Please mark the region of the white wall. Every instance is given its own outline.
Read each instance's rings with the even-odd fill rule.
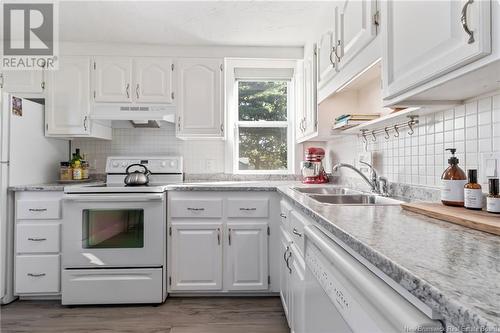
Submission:
[[[387,141],[380,134],[377,141],[373,143],[369,137],[368,151],[373,153],[374,165],[381,174],[388,177],[390,181],[415,185],[438,187],[440,178],[447,165],[449,153],[444,151],[445,148],[456,148],[462,169],[479,169],[480,179],[482,174],[481,153],[500,152],[500,92],[493,96],[471,100],[464,104],[451,109],[421,117],[419,126],[414,135],[408,136],[408,130],[403,130],[399,138],[392,137]],[[328,159],[326,170],[330,170],[332,163],[342,162],[353,163],[358,158],[358,154],[364,151],[364,144],[356,137],[346,137],[333,140],[326,143]],[[356,177],[350,170],[344,170],[341,174]]]

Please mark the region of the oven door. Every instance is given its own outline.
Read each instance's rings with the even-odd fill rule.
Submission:
[[[64,198],[63,239],[63,268],[134,267],[159,267],[163,265],[165,256],[166,220],[166,205],[164,193],[126,193],[121,194],[66,194]]]

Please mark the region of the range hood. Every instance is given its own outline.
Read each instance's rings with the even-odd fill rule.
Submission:
[[[161,122],[161,121],[173,123],[175,122],[175,106],[163,105],[149,105],[145,104],[141,105],[133,104],[129,105],[117,104],[96,104],[93,111],[89,117],[94,120],[127,121],[138,124],[142,124],[154,122]]]

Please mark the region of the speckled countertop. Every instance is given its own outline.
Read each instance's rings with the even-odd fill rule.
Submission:
[[[178,184],[169,185],[166,190],[173,191],[276,191],[279,186],[299,186],[301,183],[297,181],[265,180],[267,181],[224,181],[194,182]]]
[[[15,192],[22,191],[63,191],[64,187],[73,186],[77,186],[92,185],[101,184],[104,182],[99,180],[85,182],[74,184],[49,183],[40,184],[26,185],[12,186],[7,189]]]
[[[472,328],[471,332],[478,332],[478,328],[488,328],[490,332],[500,332],[500,237],[405,211],[398,206],[338,206],[322,205],[285,185],[277,190],[290,199],[294,205],[374,265],[423,302],[441,314],[447,323],[463,328]]]

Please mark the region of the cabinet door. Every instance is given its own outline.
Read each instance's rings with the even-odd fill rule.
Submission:
[[[289,261],[289,265],[292,271],[290,275],[289,287],[290,289],[290,299],[291,309],[290,313],[291,325],[291,331],[295,333],[307,333],[305,330],[305,298],[304,289],[305,269],[305,265],[302,259],[298,257],[299,253],[292,250],[293,254]]]
[[[43,71],[34,71],[21,70],[17,71],[3,71],[3,91],[11,93],[42,93],[44,90],[45,83],[44,85]]]
[[[295,97],[295,103],[296,107],[295,112],[295,134],[297,142],[301,142],[305,131],[304,127],[305,117],[305,101],[306,91],[305,93],[306,86],[304,76],[305,72],[304,65],[304,61],[298,61],[296,68],[296,73],[294,77],[294,82],[297,87]]]
[[[199,290],[222,290],[222,223],[209,223],[205,222],[197,223],[183,223],[173,223],[171,227],[171,252],[170,256],[171,260],[171,266],[170,271],[171,277],[171,289],[175,291],[188,290],[192,291]]]
[[[94,96],[96,102],[132,102],[132,59],[128,57],[95,57],[94,62]]]
[[[460,1],[382,1],[382,46],[384,98],[389,99],[462,66],[485,56],[491,52],[491,28],[490,24],[491,0],[470,2]]]
[[[179,91],[178,95],[177,136],[184,138],[219,138],[224,136],[223,114],[222,63],[221,59],[190,58],[192,59],[180,59],[178,63],[178,87]]]
[[[291,326],[290,323],[291,314],[290,313],[290,273],[291,269],[288,263],[290,253],[290,239],[286,235],[287,233],[281,227],[280,250],[280,254],[281,258],[280,263],[280,296],[282,304],[289,326]]]
[[[335,74],[337,69],[335,65],[335,56],[333,48],[335,39],[334,38],[334,33],[330,31],[323,34],[320,39],[318,43],[317,51],[318,75],[318,87],[321,87],[332,78]]]
[[[225,265],[226,277],[225,281],[227,290],[268,290],[268,223],[227,223],[226,229],[227,241],[225,251]]]
[[[134,89],[133,94],[135,102],[144,103],[173,103],[173,59],[156,57],[145,57],[143,58],[134,58]]]
[[[316,61],[317,57],[317,50],[315,44],[313,52],[309,57],[305,59],[304,68],[305,92],[305,104],[304,108],[305,112],[305,118],[303,127],[304,129],[304,136],[308,136],[314,134],[317,130],[317,84],[316,86],[317,78],[317,65]]]
[[[88,135],[90,131],[89,117],[90,105],[90,58],[83,56],[69,56],[63,57],[59,60],[59,70],[49,72],[47,88],[49,98],[46,99],[46,135]]]
[[[377,31],[375,16],[377,9],[376,4],[376,0],[344,0],[340,5],[338,11],[337,31],[339,32],[340,48],[339,61],[340,69],[357,56],[360,51],[364,48],[376,37]]]

